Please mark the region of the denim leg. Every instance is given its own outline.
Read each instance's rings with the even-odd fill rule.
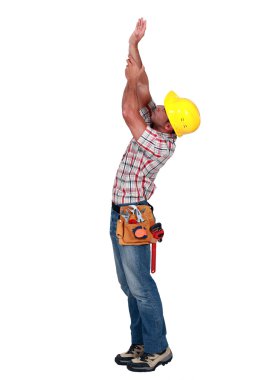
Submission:
[[[142,324],[142,332],[145,351],[151,353],[160,352],[169,346],[166,338],[166,328],[163,313],[162,305],[159,293],[155,282],[150,273],[150,245],[143,245],[141,246],[120,246],[120,253],[125,275],[130,291],[137,302]]]
[[[112,210],[111,222],[111,226],[110,231],[113,249],[117,276],[120,284],[121,288],[128,298],[128,305],[131,322],[130,328],[131,330],[131,342],[135,344],[143,344],[142,325],[139,311],[136,299],[135,298],[130,291],[125,275],[124,270],[121,259],[120,250],[120,246],[118,242],[118,238],[116,237],[115,226],[118,219],[118,214]]]

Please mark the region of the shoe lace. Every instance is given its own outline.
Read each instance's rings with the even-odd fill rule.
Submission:
[[[149,361],[147,360],[151,358],[154,357],[154,355],[149,353],[144,352],[140,357],[140,360],[145,362]]]
[[[132,344],[129,349],[128,352],[128,353],[133,354],[135,353],[133,352],[137,349],[140,349],[140,345],[134,344]]]

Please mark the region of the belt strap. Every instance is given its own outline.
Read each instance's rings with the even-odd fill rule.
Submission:
[[[112,209],[118,213],[120,213],[120,207],[122,207],[115,204],[112,202]],[[151,209],[153,213],[153,206],[148,203],[147,204]],[[144,205],[142,204],[140,203],[140,205]],[[138,204],[139,203],[135,204],[138,205]]]
[[[112,209],[118,213],[120,213],[120,206],[117,205],[112,202]]]

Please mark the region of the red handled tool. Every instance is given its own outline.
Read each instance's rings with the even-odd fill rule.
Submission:
[[[154,238],[160,242],[161,242],[164,235],[164,231],[162,228],[162,227],[161,223],[155,223],[150,229],[151,232]],[[151,267],[151,272],[154,273],[155,273],[156,269],[156,243],[152,243],[152,248]]]

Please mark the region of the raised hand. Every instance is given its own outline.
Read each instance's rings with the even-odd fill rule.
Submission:
[[[129,56],[127,60],[127,67],[126,65],[125,73],[127,80],[138,80],[140,76],[144,71],[145,70],[143,66],[140,69],[132,56]]]
[[[129,40],[129,44],[136,44],[136,46],[143,37],[145,33],[146,29],[146,21],[141,18],[137,21],[136,27]]]

